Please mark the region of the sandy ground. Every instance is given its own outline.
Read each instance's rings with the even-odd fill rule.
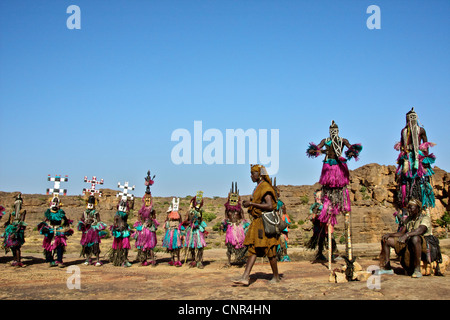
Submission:
[[[269,282],[272,276],[268,262],[259,257],[252,271],[250,285],[246,287],[233,284],[233,280],[239,278],[244,269],[235,265],[225,269],[226,253],[224,248],[206,250],[204,256],[205,269],[189,268],[186,264],[179,268],[168,265],[169,255],[164,252],[157,252],[157,263],[155,267],[145,266],[135,263],[130,268],[116,267],[106,261],[102,267],[83,266],[84,258],[79,257],[79,248],[72,239],[72,244],[65,255],[66,268],[50,267],[45,263],[40,247],[41,239],[35,238],[24,245],[23,260],[26,266],[22,268],[13,267],[9,264],[12,259],[11,253],[0,256],[0,300],[117,300],[192,300],[318,300],[352,299],[367,300],[404,300],[427,299],[446,300],[450,299],[450,281],[449,270],[445,277],[429,276],[415,279],[403,274],[398,261],[393,260],[392,265],[395,269],[395,275],[381,275],[380,289],[369,289],[366,281],[356,281],[344,283],[330,283],[327,265],[311,263],[313,253],[302,248],[290,248],[289,253],[292,261],[278,264],[282,279],[280,283],[273,284]],[[379,252],[379,244],[354,244],[354,253],[359,263],[365,271],[370,265],[378,265],[377,257]],[[440,242],[444,253],[448,255],[450,251],[450,238]],[[102,240],[102,258],[110,246],[110,241]],[[75,283],[75,275],[79,273],[80,287],[71,289]],[[337,268],[345,264],[342,260],[337,260],[332,267]],[[133,251],[129,254],[132,262],[137,252]],[[342,253],[343,248],[338,246]]]

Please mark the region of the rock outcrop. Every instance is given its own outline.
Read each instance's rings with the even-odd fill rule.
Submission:
[[[368,243],[379,242],[382,235],[397,230],[393,215],[395,211],[394,200],[396,196],[395,167],[376,164],[368,164],[350,172],[350,183],[349,187],[352,204],[351,220],[352,226],[352,238],[354,243]],[[292,221],[289,236],[289,246],[303,245],[310,237],[312,232],[310,223],[308,219],[310,207],[314,200],[313,192],[321,187],[317,184],[296,186],[290,185],[279,185],[280,197],[285,204]],[[435,174],[433,180],[433,184],[436,197],[436,207],[430,211],[434,222],[450,209],[449,202],[449,196],[450,174],[434,166]],[[212,220],[208,221],[209,242],[212,247],[223,244],[223,237],[215,227],[223,220],[225,198],[204,198],[204,208]],[[30,227],[26,232],[36,232],[34,226],[43,219],[43,215],[48,206],[50,196],[38,194],[23,194],[24,207],[27,211],[27,222]],[[108,224],[112,223],[117,203],[116,190],[103,189],[103,195],[98,205],[102,220]],[[85,207],[85,201],[83,196],[62,196],[63,207],[70,219],[78,221]],[[157,213],[158,222],[164,222],[167,210],[171,202],[172,197],[154,197],[154,207]],[[14,200],[14,196],[19,192],[0,192],[0,204],[7,208],[7,216],[11,210]],[[342,242],[344,222],[343,217],[339,217],[335,230],[336,242]],[[136,219],[137,211],[142,205],[141,198],[137,197],[134,203],[134,209],[129,220],[131,225]],[[183,216],[189,206],[190,197],[183,197],[180,202],[181,211]],[[435,224],[434,232],[439,236],[445,234],[444,230]],[[250,195],[243,195],[242,200],[249,199]],[[8,217],[3,217],[3,222]]]

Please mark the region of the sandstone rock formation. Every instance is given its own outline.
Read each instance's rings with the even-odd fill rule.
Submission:
[[[381,236],[385,233],[395,231],[397,227],[393,215],[396,210],[394,204],[396,193],[395,166],[385,166],[373,163],[358,168],[350,172],[350,183],[349,187],[352,204],[352,211],[351,215],[353,243],[370,243],[379,242]],[[289,237],[289,246],[303,245],[311,235],[310,225],[308,221],[309,209],[313,201],[313,192],[321,187],[317,184],[311,185],[294,186],[290,185],[279,185],[280,197],[284,202],[292,221]],[[434,222],[450,209],[449,198],[450,174],[434,166],[435,175],[433,181],[436,198],[436,207],[431,210],[431,215]],[[216,197],[204,199],[204,210],[214,218],[208,224],[208,242],[211,247],[218,246],[223,246],[224,236],[212,228],[221,222],[224,216],[224,208],[225,198]],[[49,196],[37,194],[24,194],[24,207],[27,211],[28,232],[35,232],[35,226],[43,219],[43,215],[48,206]],[[108,224],[112,223],[117,203],[116,190],[103,189],[103,195],[98,205],[102,220]],[[62,196],[63,207],[69,217],[76,223],[80,217],[85,207],[84,196]],[[164,222],[167,210],[173,197],[154,197],[154,207],[157,213],[157,218],[160,223]],[[0,192],[0,204],[7,208],[6,214],[10,214],[16,192]],[[343,217],[339,217],[335,230],[336,242],[342,241],[343,225]],[[131,225],[135,222],[138,210],[141,206],[141,198],[137,197],[134,203],[134,209],[129,220]],[[189,206],[190,197],[183,197],[180,203],[182,215],[184,215]],[[438,236],[443,236],[444,230],[436,225],[434,231]],[[249,199],[249,195],[240,197],[244,199]],[[161,229],[158,236],[162,237]]]

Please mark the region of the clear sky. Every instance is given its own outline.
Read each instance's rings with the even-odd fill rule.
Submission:
[[[438,145],[431,149],[437,158],[435,165],[450,172],[449,126],[450,122],[450,0],[399,1],[364,0],[320,1],[280,0],[182,0],[161,1],[113,0],[27,1],[1,0],[0,5],[0,191],[20,191],[24,193],[42,193],[53,184],[47,181],[47,174],[69,175],[69,182],[61,184],[72,194],[79,194],[89,185],[83,182],[83,176],[104,178],[104,187],[118,190],[117,182],[136,184],[135,196],[143,196],[144,178],[148,169],[157,176],[151,193],[156,196],[187,196],[203,189],[205,196],[226,196],[232,181],[237,181],[242,194],[250,194],[254,186],[250,179],[249,160],[242,164],[174,164],[170,154],[178,142],[170,140],[172,133],[181,127],[194,135],[194,121],[202,121],[203,131],[215,129],[225,135],[227,129],[267,129],[277,129],[279,133],[279,169],[276,175],[278,184],[309,185],[318,181],[322,164],[320,159],[309,159],[304,155],[309,142],[317,143],[326,136],[332,119],[339,125],[341,136],[364,147],[359,162],[348,162],[351,170],[369,163],[394,165],[398,154],[393,148],[405,123],[405,114],[414,106],[430,140]],[[373,3],[381,9],[381,29],[370,30],[365,23],[372,14],[365,11]],[[81,9],[81,29],[68,29],[66,23],[71,14],[65,11],[72,4]]]

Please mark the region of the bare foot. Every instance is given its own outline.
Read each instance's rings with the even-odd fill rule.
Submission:
[[[249,285],[249,278],[241,278],[237,280],[232,281],[236,284],[241,284],[247,286]]]
[[[273,284],[274,283],[278,283],[282,280],[278,277],[275,277],[275,275],[269,282]]]

